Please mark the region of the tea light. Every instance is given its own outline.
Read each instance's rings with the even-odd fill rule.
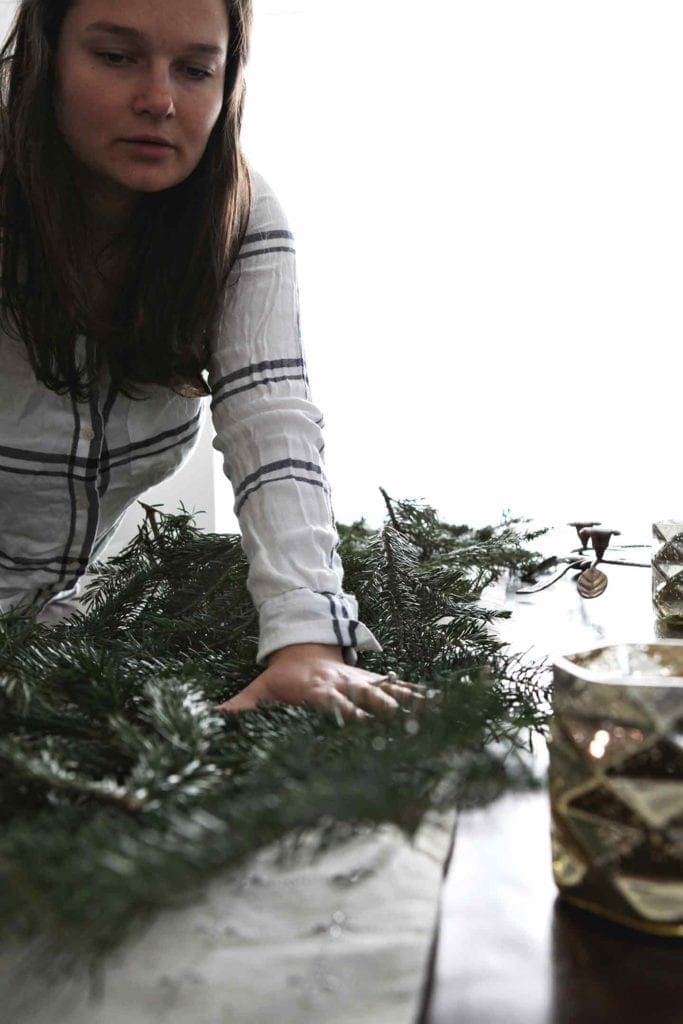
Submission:
[[[549,743],[554,877],[563,899],[627,926],[662,935],[683,936],[683,642],[661,641],[656,643],[609,646],[554,659],[553,715]]]

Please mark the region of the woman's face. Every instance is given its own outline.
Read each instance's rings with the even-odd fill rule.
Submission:
[[[59,129],[80,164],[88,198],[102,215],[116,221],[117,215],[127,213],[142,193],[158,192],[184,181],[198,165],[222,107],[229,21],[223,0],[77,0],[69,7],[60,32],[55,63],[55,112]]]

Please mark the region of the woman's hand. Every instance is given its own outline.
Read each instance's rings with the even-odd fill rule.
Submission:
[[[315,707],[346,719],[367,717],[371,714],[392,713],[402,705],[413,706],[424,699],[424,687],[399,680],[395,682],[382,681],[382,675],[344,664],[340,647],[321,644],[306,643],[287,646],[271,654],[268,659],[268,667],[241,692],[215,709],[222,712],[234,713],[257,708],[259,704],[275,702],[296,703],[306,702]]]

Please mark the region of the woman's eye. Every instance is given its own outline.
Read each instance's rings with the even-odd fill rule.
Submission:
[[[130,56],[119,52],[109,51],[101,51],[96,54],[100,58],[109,66],[118,67],[124,66],[124,64],[133,60]],[[201,67],[193,66],[184,66],[183,70],[187,77],[195,81],[201,81],[213,77],[213,72]]]
[[[208,71],[205,69],[197,67],[188,66],[186,69],[189,77],[196,80],[203,80],[212,77],[212,72]]]
[[[102,59],[107,63],[114,66],[121,66],[122,63],[128,59],[126,55],[119,53],[106,51],[108,52],[100,52],[96,55]]]

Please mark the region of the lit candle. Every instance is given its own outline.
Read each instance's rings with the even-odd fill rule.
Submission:
[[[612,646],[554,659],[553,713],[549,743],[554,877],[563,899],[622,924],[660,935],[683,936],[683,642],[670,640],[656,643]]]

